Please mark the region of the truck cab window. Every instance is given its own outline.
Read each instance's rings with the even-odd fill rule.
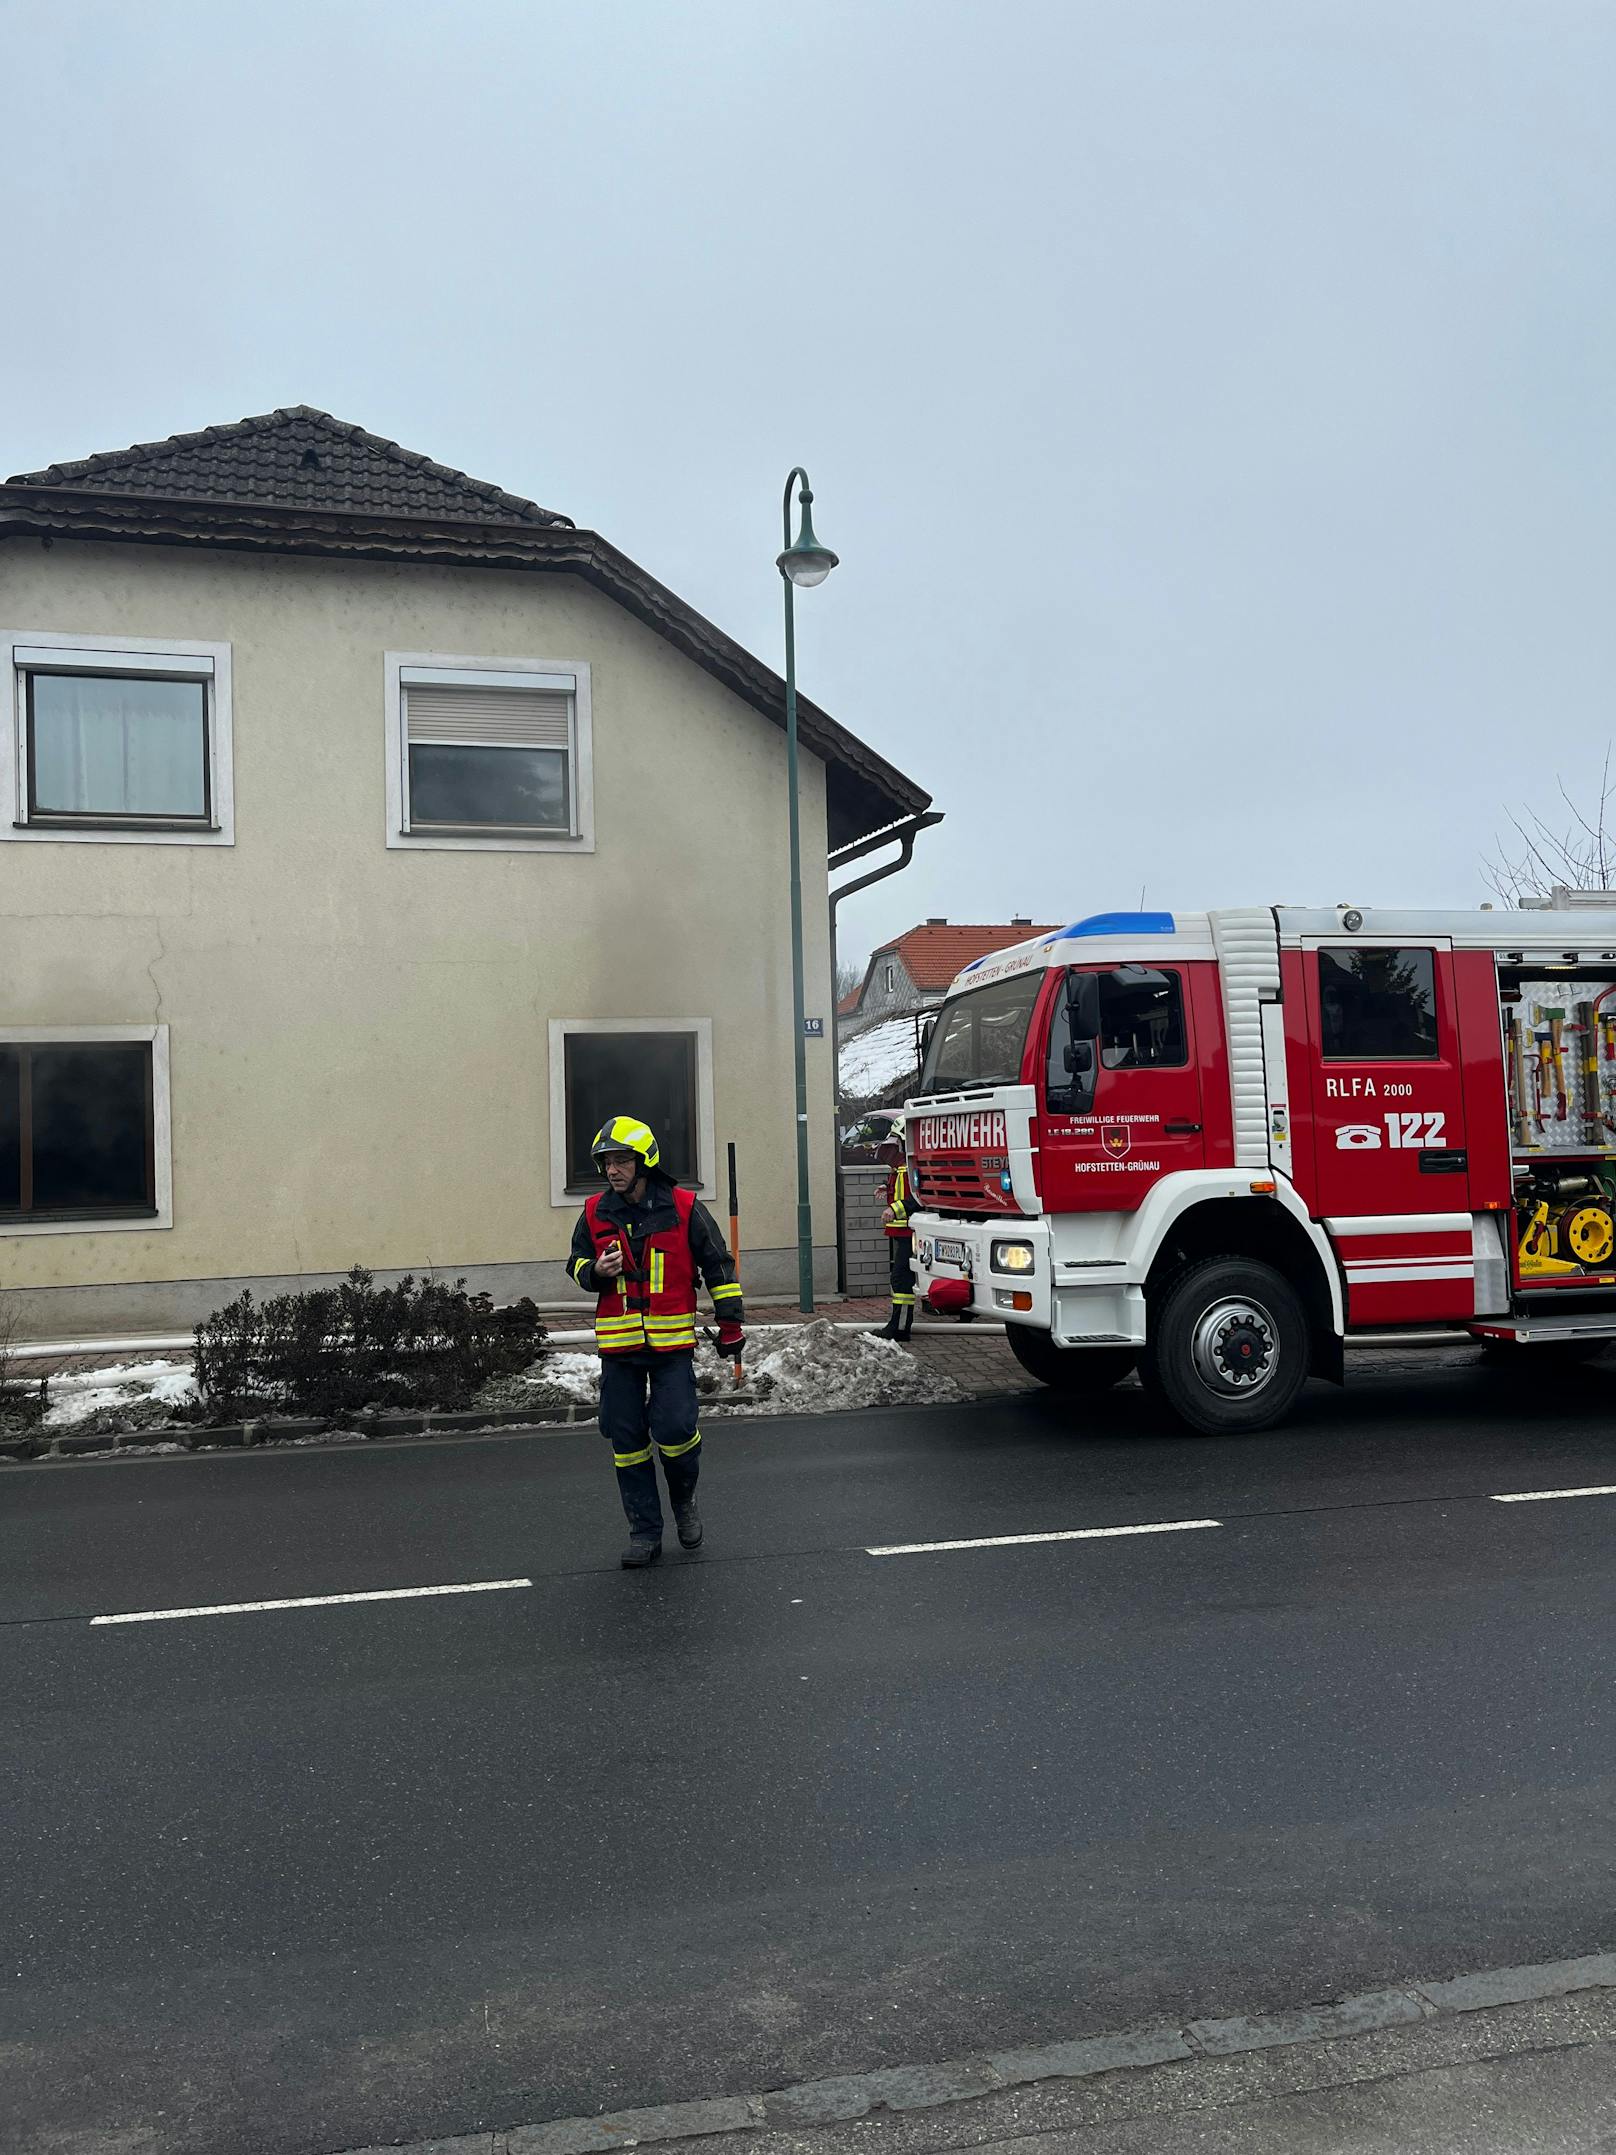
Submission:
[[[1180,975],[1131,965],[1099,974],[1098,1002],[1100,1015],[1099,1066],[1104,1072],[1185,1065],[1188,1060]],[[1094,1079],[1072,1069],[1070,1008],[1064,1001],[1057,1005],[1051,1021],[1045,1085],[1046,1106],[1054,1112],[1085,1112],[1093,1100]]]
[[[1100,975],[1100,1063],[1104,1070],[1123,1070],[1153,1067],[1181,1067],[1188,1061],[1180,978],[1178,974],[1129,965]]]
[[[921,1094],[972,1087],[1018,1083],[1029,1023],[1043,978],[1041,972],[1030,972],[966,992],[944,1006],[935,1024],[920,1086]]]
[[[1328,1060],[1435,1060],[1439,1054],[1433,952],[1425,948],[1331,950],[1318,952],[1322,1055]]]

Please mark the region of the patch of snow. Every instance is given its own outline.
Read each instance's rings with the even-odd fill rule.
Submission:
[[[549,1353],[538,1366],[539,1374],[526,1376],[523,1381],[538,1390],[560,1393],[569,1403],[594,1404],[599,1397],[599,1360],[593,1352],[568,1352]]]
[[[966,1396],[952,1379],[928,1366],[898,1344],[863,1331],[843,1331],[827,1320],[820,1320],[771,1335],[768,1351],[757,1354],[755,1334],[746,1361],[746,1383],[767,1396],[754,1406],[734,1408],[735,1413],[829,1412],[869,1406],[954,1402]]]
[[[848,1100],[865,1100],[890,1088],[912,1072],[918,1077],[915,1022],[911,1015],[888,1019],[841,1043],[838,1063],[841,1094]]]
[[[193,1400],[197,1393],[190,1365],[163,1359],[144,1363],[112,1365],[92,1371],[63,1375],[49,1380],[51,1403],[44,1418],[47,1427],[71,1427],[102,1411],[147,1404],[173,1407]]]

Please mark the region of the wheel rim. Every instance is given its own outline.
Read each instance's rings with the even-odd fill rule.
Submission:
[[[1191,1360],[1197,1377],[1210,1392],[1221,1398],[1247,1398],[1261,1391],[1272,1381],[1280,1361],[1279,1335],[1269,1310],[1248,1295],[1222,1298],[1203,1312],[1195,1325],[1191,1342]]]

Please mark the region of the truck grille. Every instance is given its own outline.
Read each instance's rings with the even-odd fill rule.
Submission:
[[[1012,1196],[1002,1188],[999,1169],[986,1172],[976,1160],[963,1158],[946,1160],[935,1159],[917,1160],[912,1164],[911,1177],[917,1193],[927,1207],[940,1211],[957,1211],[975,1213],[1006,1213],[1016,1210]]]

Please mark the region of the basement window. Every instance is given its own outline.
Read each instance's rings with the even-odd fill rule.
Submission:
[[[44,1030],[14,1029],[0,1033],[0,1236],[111,1226],[167,1227],[171,1219],[166,1027]]]
[[[388,658],[389,845],[409,847],[593,850],[587,668],[529,662],[465,661],[392,654]]]

